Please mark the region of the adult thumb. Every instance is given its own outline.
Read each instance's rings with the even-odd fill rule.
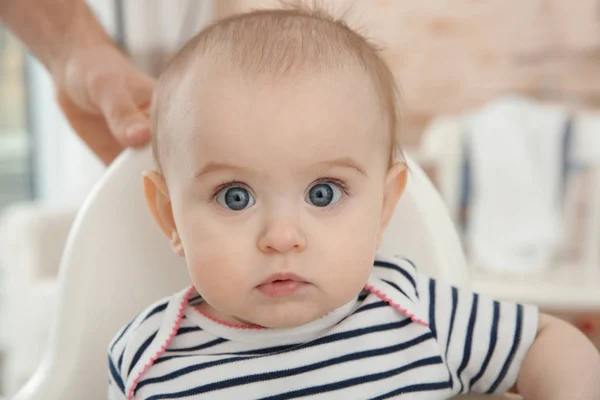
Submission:
[[[99,107],[111,132],[118,142],[127,147],[139,147],[147,144],[150,138],[150,123],[148,115],[136,105],[132,98],[130,93],[124,88],[112,88],[110,95],[106,94],[102,97],[102,101]]]

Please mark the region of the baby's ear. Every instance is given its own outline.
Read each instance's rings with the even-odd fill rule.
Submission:
[[[173,212],[166,182],[163,176],[156,171],[147,171],[143,173],[144,191],[147,205],[155,220],[163,233],[171,242],[172,247],[175,253],[179,255],[183,255],[183,249],[182,245],[173,216]]]
[[[378,238],[378,246],[381,241],[383,233],[392,218],[397,203],[405,189],[407,181],[407,165],[403,162],[397,162],[390,167],[387,174],[384,189],[384,194],[379,233]]]

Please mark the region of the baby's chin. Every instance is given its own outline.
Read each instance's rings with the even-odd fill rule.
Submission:
[[[258,307],[253,309],[250,315],[245,315],[242,319],[247,321],[251,324],[273,329],[289,329],[299,327],[315,321],[319,319],[343,305],[344,304],[336,304],[329,307],[325,307],[321,304],[315,304],[311,302],[289,304],[269,307],[262,310]]]

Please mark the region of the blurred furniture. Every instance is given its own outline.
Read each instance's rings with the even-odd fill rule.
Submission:
[[[0,186],[2,189],[0,192],[0,210],[5,207],[16,202],[21,202],[30,199],[32,190],[31,186],[28,161],[28,138],[25,132],[18,131],[12,132],[6,132],[0,131]]]
[[[0,350],[3,354],[0,379],[0,385],[4,393],[13,393],[26,382],[38,366],[44,351],[54,309],[58,270],[63,248],[72,222],[76,213],[71,209],[57,208],[34,204],[23,204],[10,207],[3,212],[0,219]]]

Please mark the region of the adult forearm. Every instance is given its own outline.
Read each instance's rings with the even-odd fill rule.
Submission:
[[[57,66],[67,60],[72,52],[82,47],[89,47],[101,43],[105,43],[110,40],[108,36],[91,11],[83,0],[0,0],[0,19],[30,50],[45,66],[52,74]]]

